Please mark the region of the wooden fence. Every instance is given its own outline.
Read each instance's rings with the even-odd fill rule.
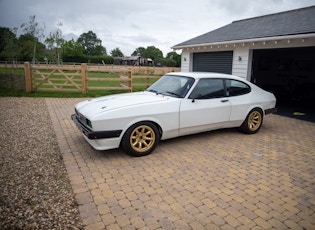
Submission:
[[[142,87],[146,88],[150,86],[152,82],[169,72],[179,71],[179,68],[144,67],[138,66],[87,66],[86,64],[76,65],[64,65],[60,66],[50,65],[36,65],[32,66],[29,62],[24,62],[25,84],[26,92],[42,91],[59,92],[79,92],[85,94],[92,90],[122,90],[132,92],[135,87]],[[111,73],[114,77],[108,77]]]

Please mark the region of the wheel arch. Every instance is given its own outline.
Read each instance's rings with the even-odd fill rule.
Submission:
[[[247,134],[253,134],[258,132],[258,131],[261,127],[263,123],[264,119],[264,110],[259,106],[253,106],[248,112],[245,119],[244,120],[240,127],[239,127],[241,131]],[[258,118],[257,121],[257,123],[260,125],[255,128],[256,125],[254,124],[256,123],[255,120],[257,119],[251,120],[249,123],[249,120],[252,115],[254,111],[258,111],[260,113],[261,119]]]
[[[246,115],[245,120],[246,118],[252,110],[257,109],[261,111],[263,119],[265,115],[264,110],[262,107],[263,106],[258,105],[254,105],[250,107],[247,112]]]
[[[160,140],[163,134],[163,130],[162,128],[158,122],[152,119],[138,119],[128,123],[128,125],[126,125],[126,129],[125,127],[121,135],[120,145],[121,145],[125,135],[129,128],[132,127],[132,126],[142,122],[149,122],[155,125],[157,128],[159,132],[159,138]]]

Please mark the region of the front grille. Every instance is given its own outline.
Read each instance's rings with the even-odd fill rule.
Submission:
[[[87,122],[87,118],[82,115],[82,114],[77,111],[77,109],[75,109],[75,112],[77,116],[78,121],[79,121],[86,126],[88,126]]]

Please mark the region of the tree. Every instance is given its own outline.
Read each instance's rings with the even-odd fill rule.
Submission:
[[[116,49],[113,49],[110,53],[112,57],[124,57],[124,55],[120,49],[118,48],[114,48]]]
[[[33,36],[29,34],[24,34],[26,35],[21,35],[18,40],[20,45],[20,52],[19,57],[20,55],[21,60],[26,61],[34,60],[35,63],[35,60],[33,54],[34,46],[36,46],[37,57],[38,59],[42,59],[42,56],[45,49],[45,45],[41,43],[40,43],[36,38],[34,42],[34,38]]]
[[[63,60],[66,61],[78,62],[82,62],[83,58],[83,49],[81,45],[73,40],[66,41],[66,42],[62,44],[61,49],[61,55]]]
[[[66,42],[62,44],[61,48],[62,52],[62,55],[69,56],[82,56],[83,54],[83,49],[81,45],[73,40],[72,38],[71,40],[67,41]]]
[[[132,54],[134,56],[140,56],[148,58],[150,58],[154,61],[157,61],[155,60],[163,58],[163,54],[162,51],[154,46],[149,46],[146,48],[142,47],[138,47]]]
[[[135,56],[144,56],[145,48],[143,47],[139,47],[130,55]]]
[[[154,46],[148,46],[145,50],[143,54],[143,56],[147,58],[151,58],[153,61],[157,61],[157,59],[162,58],[163,58],[163,54],[162,51]]]
[[[3,27],[0,27],[0,60],[9,60],[14,62],[18,57],[19,53],[19,46],[18,41],[16,37],[16,28],[12,29],[7,28]]]
[[[44,38],[44,34],[45,24],[44,24],[41,26],[36,20],[36,16],[34,15],[29,17],[29,23],[23,23],[21,26],[21,27],[25,33],[31,35],[33,39],[33,54],[32,61],[34,65],[36,58],[36,48],[37,42],[41,39],[39,38]]]
[[[175,61],[175,65],[176,67],[180,67],[181,65],[181,55],[180,55],[175,52],[169,52],[166,56],[167,59],[170,59]]]
[[[60,50],[61,46],[65,41],[62,37],[62,32],[60,28],[62,25],[62,23],[58,23],[57,26],[56,30],[52,32],[50,32],[50,35],[46,38],[45,43],[47,44],[49,49],[54,50],[56,51],[57,59],[57,64],[60,64]]]
[[[105,54],[106,54],[106,48],[102,46],[102,41],[98,38],[97,37],[95,33],[91,31],[88,31],[88,33],[85,33],[81,34],[77,40],[77,41],[82,47],[83,48],[83,52],[85,55],[98,56]]]

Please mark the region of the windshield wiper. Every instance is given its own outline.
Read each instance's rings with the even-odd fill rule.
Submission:
[[[156,93],[158,96],[159,92],[158,91],[151,89],[150,90],[146,90],[146,91]]]
[[[165,93],[175,96],[180,97],[180,95],[176,93],[169,91],[168,91]]]

